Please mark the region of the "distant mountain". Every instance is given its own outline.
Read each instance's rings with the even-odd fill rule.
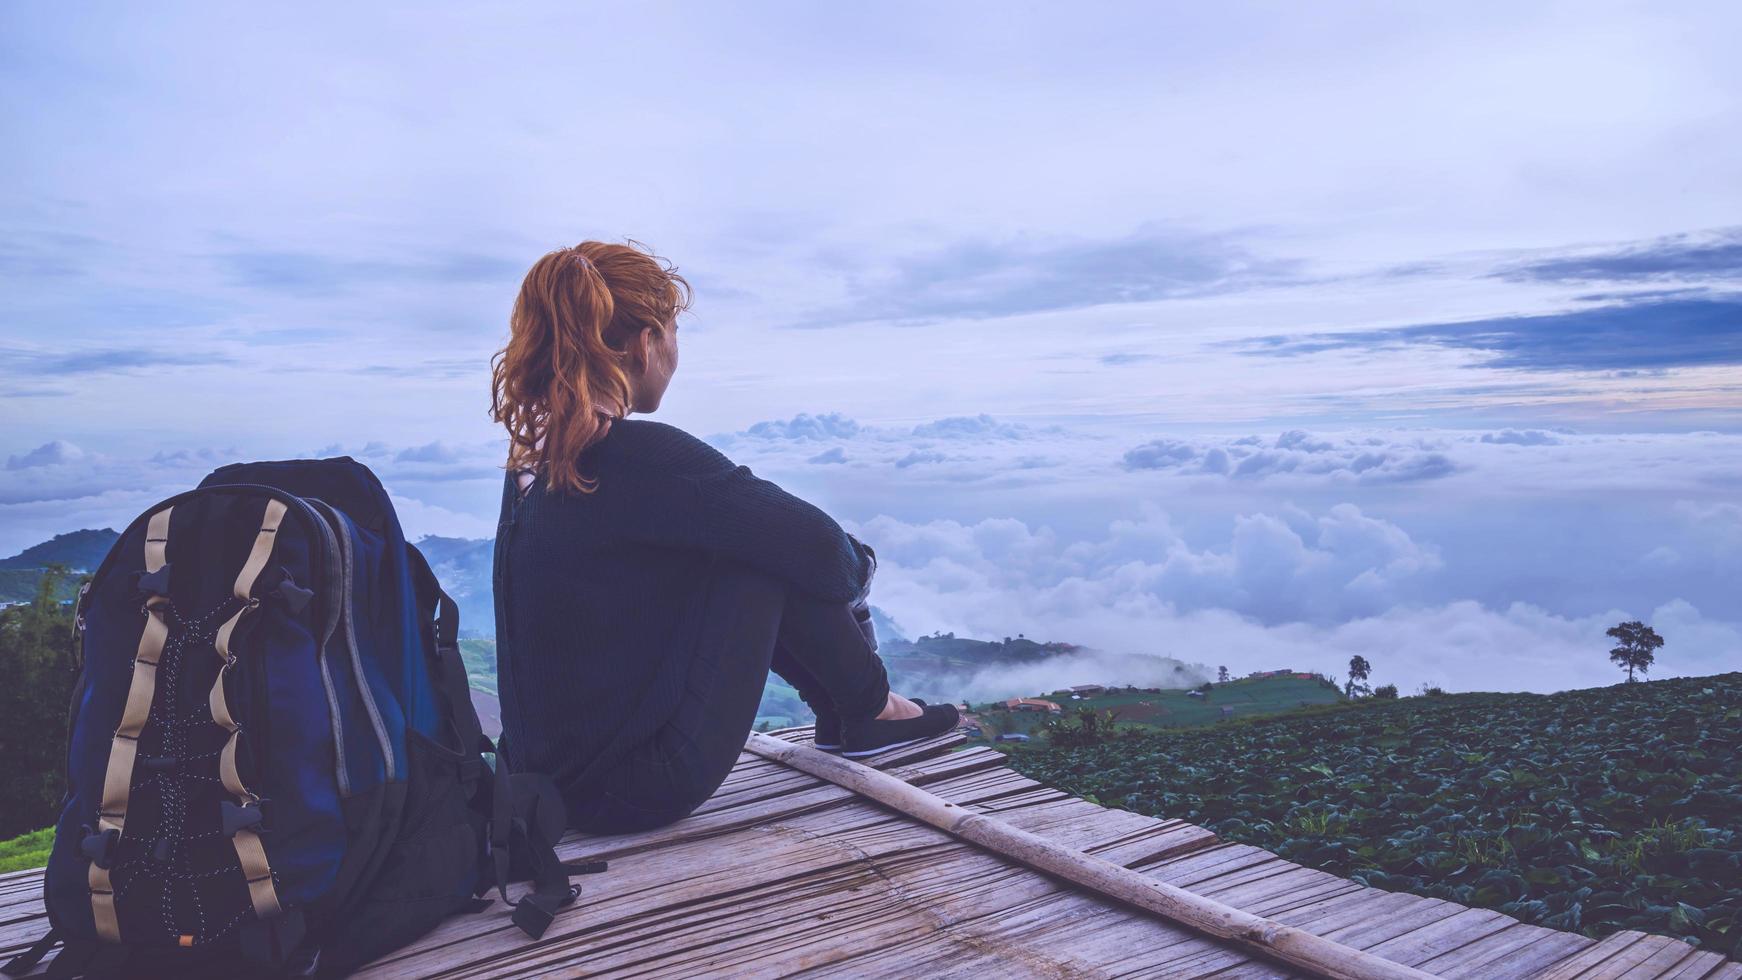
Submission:
[[[48,541],[33,546],[12,557],[0,559],[0,569],[40,569],[52,563],[62,563],[77,571],[93,571],[120,536],[117,531],[105,528],[80,530],[58,535]]]
[[[911,640],[901,638],[887,639],[879,626],[879,651],[882,656],[910,661],[918,668],[924,660],[927,666],[942,669],[953,667],[982,667],[992,664],[1038,662],[1057,655],[1077,652],[1079,648],[1073,644],[1055,641],[1042,643],[1022,638],[1005,638],[1001,641],[985,641],[957,637],[952,633],[935,634]]]
[[[870,609],[872,621],[880,644],[894,640],[905,641],[906,635],[891,618],[886,615],[879,607],[872,605]]]
[[[460,631],[462,635],[491,638],[495,633],[492,574],[494,539],[469,539],[434,536],[425,536],[414,543],[429,562],[442,587],[460,606]]]
[[[85,529],[58,535],[49,541],[35,545],[11,557],[0,559],[0,603],[25,602],[34,598],[44,567],[56,563],[64,564],[75,574],[62,586],[59,598],[72,598],[76,589],[77,573],[93,571],[120,536],[113,529]]]

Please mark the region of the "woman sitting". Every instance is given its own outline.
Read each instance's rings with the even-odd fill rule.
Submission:
[[[723,783],[751,731],[770,669],[792,686],[817,715],[816,745],[857,757],[946,732],[959,722],[954,705],[932,705],[891,692],[869,620],[868,594],[876,555],[823,512],[675,426],[626,416],[655,412],[678,364],[676,315],[690,305],[690,287],[673,269],[637,247],[590,241],[544,255],[527,273],[512,311],[510,341],[493,359],[492,417],[505,426],[511,440],[493,563],[504,758],[516,769],[547,772],[562,786],[572,826],[591,833],[622,833],[665,825],[694,811]]]

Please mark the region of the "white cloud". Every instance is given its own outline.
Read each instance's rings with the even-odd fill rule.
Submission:
[[[1520,445],[1525,446],[1556,445],[1561,441],[1550,433],[1539,430],[1529,429],[1521,431],[1510,429],[1482,434],[1481,441],[1487,443]]]
[[[838,412],[813,415],[802,412],[787,420],[769,420],[755,423],[742,433],[728,433],[710,437],[708,441],[718,441],[728,444],[744,439],[765,439],[810,441],[852,438],[860,433],[860,427],[856,421]]]
[[[12,470],[64,465],[84,459],[85,453],[72,443],[61,440],[56,440],[44,444],[24,454],[8,456],[6,468]]]
[[[1398,483],[1431,480],[1451,476],[1467,468],[1443,452],[1425,451],[1439,446],[1421,438],[1406,442],[1370,436],[1364,438],[1346,437],[1336,443],[1303,430],[1293,429],[1279,434],[1269,448],[1254,448],[1262,445],[1260,437],[1248,436],[1225,441],[1223,445],[1197,444],[1178,438],[1154,439],[1125,451],[1121,464],[1128,470],[1170,471],[1177,474],[1222,476],[1234,480],[1260,480],[1284,475],[1296,480],[1319,479],[1334,485]]]
[[[958,416],[942,418],[914,426],[910,433],[915,437],[923,439],[962,440],[983,440],[987,439],[1020,440],[1034,437],[1037,433],[1027,425],[1001,420],[985,413],[974,416]],[[1057,432],[1062,430],[1055,426],[1047,431]]]
[[[1293,517],[1307,532],[1306,538],[1282,518],[1264,513],[1235,516],[1229,540],[1222,547],[1194,549],[1173,529],[1165,512],[1148,504],[1141,519],[1115,521],[1100,540],[1062,544],[1048,528],[1036,530],[1012,518],[989,519],[967,525],[943,519],[913,525],[883,515],[859,524],[857,533],[904,570],[933,603],[953,604],[956,593],[992,590],[1020,593],[1026,616],[1070,619],[1121,607],[1152,612],[1226,609],[1266,624],[1300,620],[1324,624],[1376,613],[1396,603],[1423,596],[1442,563],[1433,545],[1415,542],[1396,525],[1363,514],[1357,506],[1343,502],[1317,518],[1297,511]],[[898,621],[907,622],[894,605],[884,603]],[[980,628],[995,632],[1005,628],[986,621]]]
[[[1581,616],[1559,615],[1522,601],[1495,608],[1467,599],[1414,601],[1398,597],[1416,579],[1440,567],[1435,553],[1385,521],[1365,515],[1351,505],[1338,505],[1323,515],[1290,514],[1293,523],[1310,522],[1311,544],[1279,516],[1262,514],[1242,518],[1225,548],[1197,550],[1182,545],[1165,512],[1150,507],[1141,520],[1114,522],[1100,540],[1062,546],[1050,532],[1003,518],[965,525],[945,520],[911,524],[882,516],[849,528],[879,550],[880,566],[872,601],[911,634],[940,630],[989,641],[1023,632],[1031,639],[1061,640],[1093,647],[1094,659],[1049,661],[1022,675],[992,670],[963,684],[973,697],[1008,695],[1019,680],[1036,692],[1069,683],[1120,682],[1172,672],[1171,658],[1208,667],[1227,665],[1235,674],[1284,666],[1342,676],[1355,653],[1374,663],[1376,683],[1395,683],[1406,692],[1430,682],[1454,690],[1557,690],[1614,683],[1620,678],[1608,661],[1605,628],[1642,613],[1616,609]],[[1742,668],[1742,623],[1711,619],[1685,600],[1675,599],[1643,615],[1668,639],[1653,677],[1698,675]],[[1338,605],[1340,615],[1317,615],[1323,602]]]

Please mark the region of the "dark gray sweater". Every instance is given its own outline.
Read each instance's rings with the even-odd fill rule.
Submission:
[[[621,419],[581,455],[581,472],[601,482],[592,494],[551,492],[540,477],[519,501],[514,473],[506,473],[494,560],[498,674],[505,752],[514,769],[549,772],[566,789],[584,788],[673,716],[699,630],[709,556],[733,558],[821,598],[847,602],[862,592],[872,571],[870,553],[829,516],[679,428],[651,420]]]

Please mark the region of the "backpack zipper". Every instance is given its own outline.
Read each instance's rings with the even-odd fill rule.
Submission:
[[[347,798],[351,795],[342,715],[328,657],[328,648],[342,614],[343,602],[340,592],[344,587],[343,571],[340,562],[338,542],[327,522],[308,501],[299,498],[299,502],[319,531],[324,559],[326,594],[321,597],[326,616],[317,647],[317,663],[328,705],[335,748],[335,772],[341,796]],[[325,507],[324,502],[311,498],[314,502]]]
[[[346,649],[359,690],[379,744],[385,764],[385,778],[389,783],[395,780],[397,767],[385,726],[374,698],[359,656],[354,623],[353,558],[354,547],[348,527],[339,512],[329,504],[315,498],[314,502],[327,514],[337,534],[342,562],[342,617]]]

